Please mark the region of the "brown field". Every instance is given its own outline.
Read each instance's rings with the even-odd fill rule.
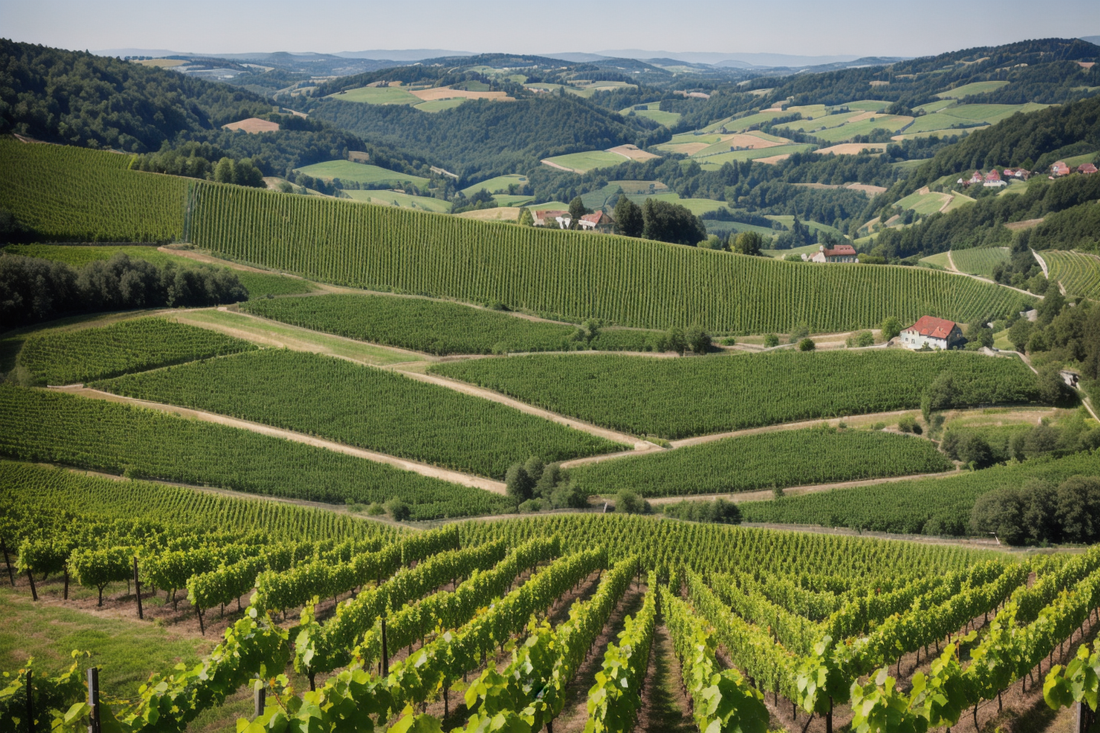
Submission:
[[[370,160],[370,156],[368,153],[360,151],[349,151],[348,156],[348,160],[352,162],[369,164]]]
[[[889,86],[889,81],[876,80],[869,82],[870,86],[875,87]]]
[[[1022,221],[1007,223],[1003,226],[1008,229],[1013,231],[1017,231],[1032,228],[1042,223],[1043,218],[1038,218],[1036,219],[1031,219]]]
[[[223,125],[223,129],[234,130],[241,130],[251,134],[278,131],[280,128],[280,124],[256,118],[248,118],[237,122]]]
[[[740,133],[738,134],[723,135],[720,141],[736,147],[746,149],[761,149],[789,144],[789,141],[776,141],[768,140],[750,133]]]
[[[504,92],[471,91],[454,89],[448,86],[409,92],[424,101],[431,101],[458,98],[475,99],[488,99],[500,101],[514,101],[514,98],[510,97]]]
[[[862,143],[844,143],[825,148],[818,149],[816,152],[820,154],[849,155],[854,155],[868,149],[877,152],[881,152],[887,146],[883,143],[868,144]]]
[[[773,164],[777,164],[789,158],[790,153],[763,158],[755,159],[754,162],[758,163]]]
[[[609,149],[605,152],[621,155],[628,159],[641,161],[659,158],[659,156],[642,150],[633,145],[626,144]]]
[[[459,217],[484,221],[500,221],[517,222],[521,208],[517,207],[499,207],[495,208],[464,212],[456,215]]]
[[[845,188],[863,192],[869,196],[873,196],[886,191],[885,187],[871,185],[867,184],[852,183],[846,185]]]
[[[133,62],[145,66],[163,68],[170,68],[186,64],[186,61],[178,59],[147,59]]]

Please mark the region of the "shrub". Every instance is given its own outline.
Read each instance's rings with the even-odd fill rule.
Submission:
[[[402,499],[395,497],[386,503],[386,509],[394,521],[405,521],[409,519],[411,515],[411,507]]]
[[[616,494],[615,503],[615,513],[640,514],[649,512],[650,508],[649,504],[633,491],[623,490]]]
[[[812,339],[808,338],[804,338],[798,343],[798,347],[799,351],[805,352],[814,351],[816,347],[815,343]]]
[[[779,339],[777,335],[773,334],[767,334],[764,338],[764,346],[767,348],[771,348],[779,345]]]

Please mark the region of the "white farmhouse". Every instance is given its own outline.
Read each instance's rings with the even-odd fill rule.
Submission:
[[[927,344],[928,348],[945,350],[957,346],[963,337],[962,331],[955,322],[924,315],[913,325],[901,331],[901,339],[902,345],[909,349],[918,350]]]
[[[803,259],[807,261],[823,263],[844,262],[857,262],[857,253],[852,245],[843,244],[839,244],[828,248],[823,245],[819,247],[819,251],[811,255],[803,255]]]

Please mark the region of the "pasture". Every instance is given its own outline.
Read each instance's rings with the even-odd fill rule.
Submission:
[[[328,180],[339,179],[345,181],[352,181],[362,184],[372,184],[386,182],[391,182],[395,184],[410,183],[419,186],[428,182],[427,178],[402,173],[370,164],[355,163],[345,160],[334,160],[298,168],[297,172],[314,177]]]
[[[614,167],[627,162],[623,156],[605,151],[588,151],[583,152],[551,157],[543,160],[542,162],[551,166],[579,173],[585,173],[593,169]]]
[[[449,98],[447,99],[427,101],[414,105],[414,109],[429,113],[434,113],[443,111],[457,107],[464,103],[467,100],[463,98]]]
[[[667,127],[670,127],[680,120],[682,114],[675,112],[660,111],[659,107],[659,103],[655,102],[625,108],[618,112],[622,115],[628,116],[632,114],[641,117],[647,118]],[[642,107],[642,109],[637,109],[637,107]]]
[[[750,150],[735,151],[713,155],[697,160],[704,170],[717,170],[726,162],[753,160],[764,162],[778,162],[770,160],[773,158],[784,157],[796,152],[805,152],[811,150],[816,146],[810,144],[790,144]]]
[[[448,213],[452,210],[450,202],[436,198],[412,195],[399,192],[384,190],[349,190],[345,192],[352,200],[379,205],[387,205],[437,213]]]
[[[462,189],[462,193],[468,197],[480,190],[484,190],[491,194],[507,193],[509,186],[514,185],[522,187],[528,183],[528,179],[524,176],[516,174],[508,174],[495,177],[472,185]]]
[[[986,81],[982,82],[975,82],[944,91],[934,95],[941,99],[962,99],[966,97],[992,92],[1007,86],[1011,82],[1005,81]]]
[[[383,86],[376,87],[364,87],[332,94],[327,98],[348,102],[381,105],[415,105],[424,101],[403,87]]]
[[[906,116],[877,114],[864,119],[852,118],[858,120],[837,127],[819,131],[813,134],[824,142],[836,143],[845,141],[857,136],[869,135],[876,130],[885,129],[896,133],[912,122],[914,118]]]

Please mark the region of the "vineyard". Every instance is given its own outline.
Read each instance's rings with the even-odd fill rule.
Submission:
[[[466,516],[498,512],[512,505],[502,496],[319,448],[234,428],[124,405],[45,391],[0,384],[0,454],[22,460],[51,462],[130,476],[208,486],[282,498],[332,503],[385,503],[396,497],[408,503],[412,519]]]
[[[351,286],[454,298],[474,302],[500,301],[511,307],[573,320],[594,317],[621,325],[648,328],[697,325],[714,332],[787,332],[801,323],[816,331],[839,331],[876,326],[889,315],[910,322],[927,313],[964,322],[1019,310],[1033,299],[998,286],[927,270],[842,265],[822,268],[610,236],[597,237],[473,221],[404,210],[303,197],[291,197],[234,187],[206,185],[199,187],[191,228],[191,242],[238,260]]]
[[[118,376],[129,372],[140,371],[216,356],[251,350],[256,347],[241,340],[206,330],[158,319],[147,319],[126,321],[105,327],[34,335],[27,338],[18,357],[18,363],[28,369],[35,377],[52,385],[65,385]]]
[[[140,399],[205,410],[325,437],[350,445],[490,477],[503,477],[510,465],[536,455],[548,462],[614,451],[621,446],[502,405],[378,369],[364,367],[334,358],[298,352],[264,350],[138,374],[94,384],[97,388]]]
[[[179,241],[184,237],[186,201],[195,182],[191,179],[129,171],[131,156],[64,146],[23,143],[11,138],[0,138],[0,162],[5,172],[0,183],[0,207],[11,212],[19,222],[34,229],[41,239],[49,241],[104,242],[162,242]]]
[[[434,364],[431,372],[482,386],[559,413],[636,435],[651,434],[670,439],[801,420],[919,408],[924,390],[943,374],[951,375],[953,407],[1039,401],[1037,379],[1020,360],[957,352],[921,354],[898,350],[802,353],[792,351],[697,359],[667,359],[614,355],[579,358],[562,355],[540,355]]]
[[[327,295],[307,298],[288,298],[254,301],[242,306],[243,311],[293,325],[364,341],[411,349],[436,355],[542,351],[570,351],[581,347],[602,350],[644,350],[647,342],[655,334],[631,330],[600,331],[593,339],[575,335],[578,329],[572,326],[536,321],[459,304],[419,298],[367,295]]]
[[[1057,251],[1050,250],[1040,253],[1050,269],[1049,278],[1063,286],[1068,296],[1081,296],[1095,300],[1100,299],[1100,257],[1073,251]]]
[[[160,671],[129,701],[96,689],[98,720],[124,731],[180,731],[256,680],[264,695],[237,729],[255,731],[339,731],[632,730],[659,655],[675,655],[685,709],[704,731],[832,730],[834,726],[870,731],[925,730],[996,718],[1005,692],[1033,701],[1043,692],[1054,709],[1090,699],[1082,683],[1098,663],[1085,646],[1077,663],[1074,645],[1091,631],[1100,601],[1100,548],[1077,554],[1018,556],[953,547],[733,528],[630,516],[572,515],[462,524],[415,534],[340,532],[336,526],[288,537],[286,518],[310,521],[323,513],[280,506],[257,516],[254,503],[222,498],[169,519],[170,508],[185,489],[115,484],[107,488],[133,511],[102,502],[101,480],[20,464],[0,464],[8,492],[0,531],[16,593],[54,598],[62,580],[138,607],[139,595],[121,593],[121,584],[134,580],[155,618],[196,617],[206,633],[225,628],[224,640],[200,664]],[[0,720],[6,729],[21,730],[29,691],[39,724],[74,733],[89,726],[80,662],[54,675],[15,672],[0,692]],[[308,692],[291,686],[289,674],[307,681]],[[671,644],[657,648],[658,628]]]
[[[649,455],[625,458],[579,466],[569,470],[570,478],[590,493],[613,494],[620,490],[631,490],[648,497],[739,492],[771,488],[952,471],[954,466],[931,442],[907,436],[881,432],[845,431],[815,428],[804,430],[788,430],[726,439]]]
[[[973,248],[951,251],[951,258],[958,270],[962,272],[977,275],[988,278],[992,278],[996,266],[1008,262],[1009,258],[1009,250],[1005,247],[990,247],[986,248]]]
[[[953,477],[917,479],[893,483],[834,490],[801,496],[785,497],[776,501],[740,504],[745,521],[769,523],[819,525],[898,533],[959,536],[967,534],[970,511],[979,496],[1001,488],[1029,486],[1029,482],[1042,481],[1057,484],[1073,476],[1100,476],[1100,451],[1091,451],[1053,460],[1040,460],[994,467]]]
[[[712,332],[788,332],[801,324],[821,333],[875,327],[890,315],[910,323],[926,313],[967,323],[1025,309],[1034,299],[1002,287],[924,269],[844,265],[822,268],[626,238],[516,227],[315,197],[301,197],[126,170],[130,158],[115,154],[2,140],[0,158],[13,174],[0,183],[0,205],[50,241],[188,241],[234,259],[315,279],[371,289],[430,295],[479,303],[501,302],[510,307],[570,320],[594,317],[619,325],[659,329],[696,324]]]

